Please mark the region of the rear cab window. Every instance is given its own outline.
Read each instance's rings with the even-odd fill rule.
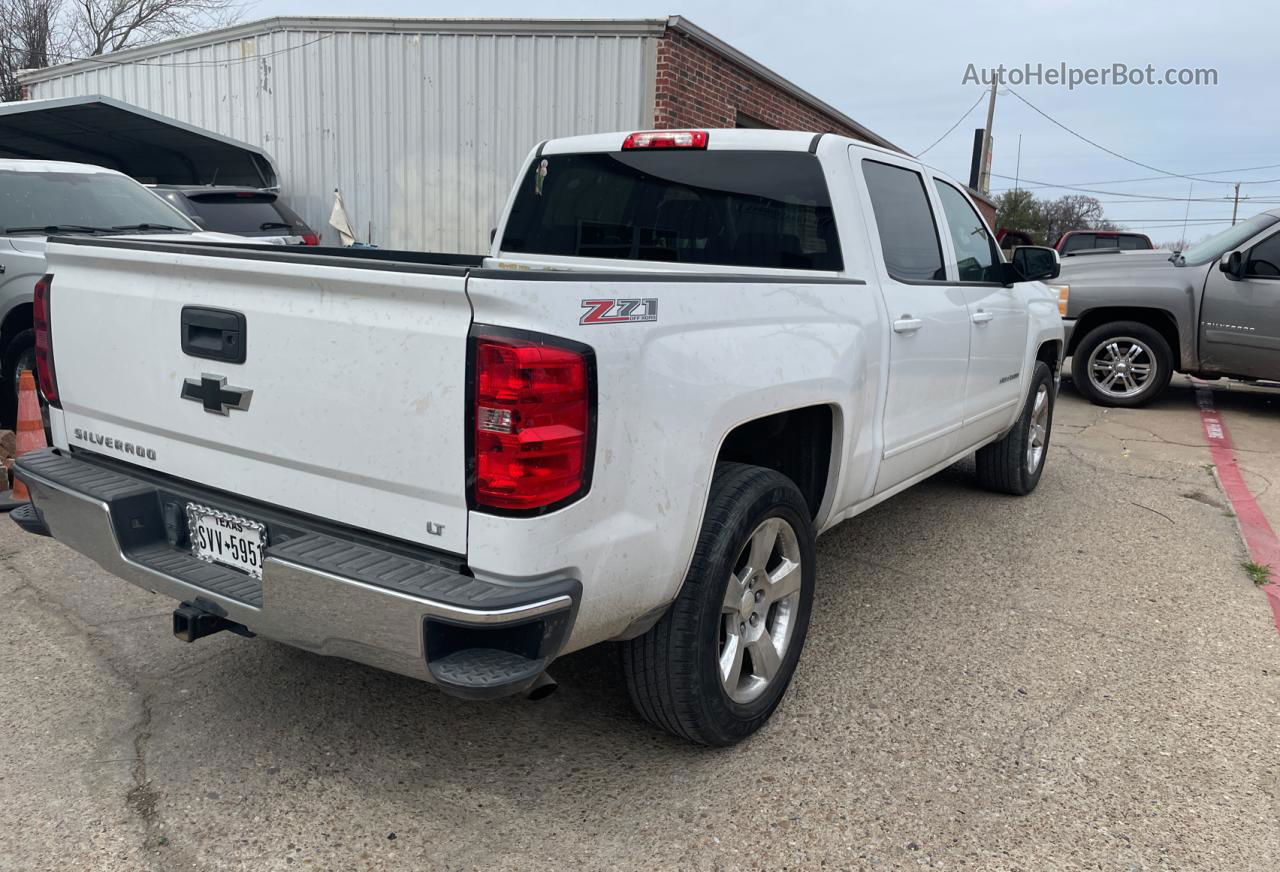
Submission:
[[[535,160],[522,180],[504,229],[501,250],[507,253],[757,268],[839,271],[844,265],[827,184],[818,157],[804,152],[744,150],[693,150],[675,149],[546,155]]]
[[[1087,232],[1073,234],[1067,237],[1062,247],[1061,254],[1067,254],[1087,250],[1109,249],[1132,250],[1149,250],[1153,248],[1152,244],[1146,236],[1138,234],[1114,233],[1097,233]]]

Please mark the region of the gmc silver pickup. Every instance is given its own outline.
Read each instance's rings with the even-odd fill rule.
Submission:
[[[261,636],[432,681],[446,692],[475,699],[547,690],[547,667],[558,655],[607,641],[619,642],[625,682],[642,716],[691,741],[726,746],[758,730],[780,702],[798,662],[814,603],[815,536],[976,451],[978,483],[1005,494],[1030,494],[1046,463],[1063,341],[1059,294],[1042,283],[1060,269],[1052,249],[1020,248],[1007,263],[963,187],[908,156],[838,136],[776,131],[711,130],[605,134],[543,142],[526,159],[488,257],[72,238],[52,239],[35,303],[38,376],[50,403],[54,448],[22,457],[17,468],[35,503],[14,518],[32,532],[52,535],[128,581],[176,600],[174,632],[187,641],[221,630]]]

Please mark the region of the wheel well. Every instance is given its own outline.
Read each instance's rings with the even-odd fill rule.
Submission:
[[[32,303],[22,303],[9,312],[0,328],[0,355],[4,352],[14,337],[33,326]]]
[[[1061,362],[1061,348],[1062,344],[1060,341],[1054,340],[1042,344],[1037,350],[1036,359],[1045,363],[1053,374],[1057,375]]]
[[[716,462],[736,462],[754,465],[774,470],[790,478],[802,493],[812,516],[816,517],[824,497],[830,465],[833,430],[832,409],[828,406],[811,406],[778,413],[740,424],[725,437]]]
[[[1181,359],[1180,344],[1176,322],[1173,316],[1164,310],[1147,308],[1106,307],[1087,311],[1077,320],[1072,334],[1071,345],[1067,350],[1068,356],[1074,352],[1080,340],[1089,332],[1100,325],[1117,321],[1134,321],[1148,325],[1160,333],[1170,346],[1175,363]]]

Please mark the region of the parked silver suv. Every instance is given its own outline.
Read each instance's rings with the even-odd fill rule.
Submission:
[[[16,408],[17,375],[22,368],[32,368],[34,361],[34,337],[32,329],[32,302],[35,282],[45,273],[45,246],[48,236],[190,235],[200,233],[199,226],[136,181],[118,172],[95,166],[60,162],[0,159],[0,427],[12,426]],[[237,238],[203,232],[203,238],[225,241]]]

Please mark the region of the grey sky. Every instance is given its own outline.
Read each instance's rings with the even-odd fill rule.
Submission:
[[[570,0],[542,5],[506,0],[443,0],[431,3],[379,0],[260,0],[247,12],[250,18],[278,15],[403,15],[441,17],[657,17],[680,13],[909,151],[919,152],[951,126],[979,95],[979,87],[961,84],[965,68],[1034,63],[1100,68],[1119,61],[1133,66],[1217,68],[1218,86],[1066,87],[1025,85],[1014,89],[1055,119],[1113,150],[1160,169],[1185,174],[1275,164],[1273,169],[1215,175],[1223,184],[1193,183],[1191,198],[1229,198],[1233,181],[1276,180],[1241,188],[1259,201],[1240,205],[1242,217],[1280,205],[1280,130],[1268,81],[1273,83],[1280,11],[1268,1],[1222,0],[1211,5],[1140,0],[1121,3],[1069,0],[863,3],[814,0],[711,2],[689,0],[672,9],[634,0]],[[997,99],[993,172],[1014,176],[1019,133],[1022,137],[1021,178],[1063,184],[1107,182],[1159,175],[1076,140],[1007,94]],[[1148,182],[1083,185],[1118,194],[1096,194],[1113,220],[1146,231],[1158,242],[1179,238],[1186,202],[1129,199],[1117,193],[1187,198],[1189,181],[1167,177]],[[967,179],[972,131],[983,123],[985,101],[947,138],[927,154],[925,159],[956,177]],[[1230,201],[1192,202],[1187,236],[1193,240],[1228,225],[1206,223],[1231,218]],[[1012,186],[1012,182],[994,177],[993,190]],[[1041,188],[1036,193],[1056,195],[1067,191]]]

